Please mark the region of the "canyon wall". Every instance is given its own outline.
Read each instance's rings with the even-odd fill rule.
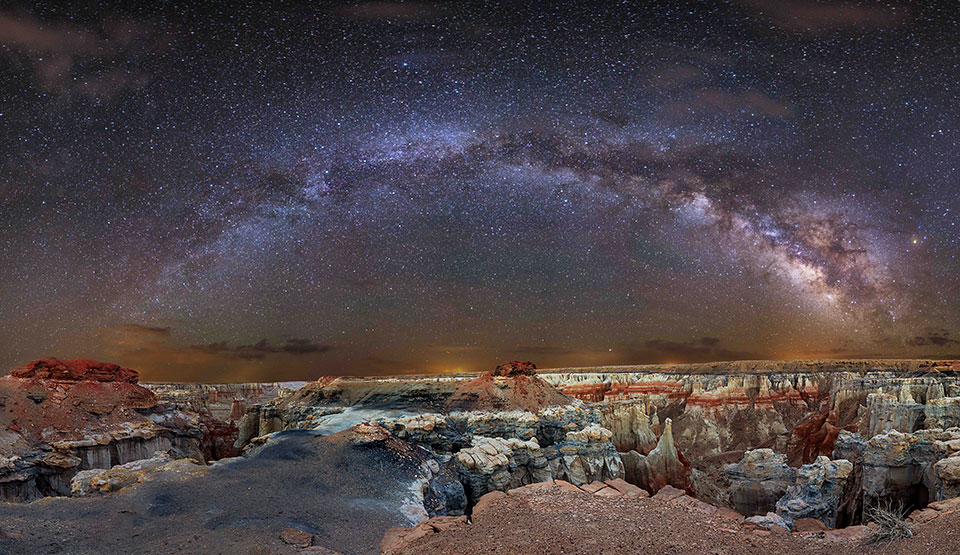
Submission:
[[[765,361],[693,365],[553,370],[540,375],[566,395],[595,403],[603,416],[601,424],[614,432],[613,440],[620,451],[634,450],[644,453],[652,449],[664,418],[672,418],[676,443],[694,466],[714,459],[732,462],[745,450],[766,447],[787,455],[792,466],[814,462],[819,455],[831,455],[840,430],[859,431],[869,437],[890,429],[906,433],[932,427],[948,427],[960,423],[960,365],[950,362],[920,361],[827,361],[771,362]]]

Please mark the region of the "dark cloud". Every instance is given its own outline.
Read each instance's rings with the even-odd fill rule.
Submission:
[[[660,112],[660,116],[670,121],[682,121],[686,119],[718,115],[730,118],[752,119],[761,117],[774,118],[786,118],[795,116],[795,109],[789,104],[778,100],[759,91],[753,90],[732,92],[719,89],[700,89],[690,93],[687,98],[667,104]]]
[[[149,74],[139,69],[140,58],[147,52],[171,47],[172,36],[159,27],[115,18],[105,18],[96,25],[84,25],[68,21],[50,21],[38,19],[29,13],[9,10],[0,10],[0,44],[6,47],[0,51],[15,61],[25,62],[31,66],[41,89],[64,94],[73,93],[92,100],[100,100],[110,98],[120,93],[143,88],[152,79]]]
[[[260,359],[272,354],[302,355],[328,352],[333,348],[329,345],[321,344],[309,339],[291,338],[279,343],[271,343],[265,338],[256,343],[243,345],[231,345],[226,342],[218,342],[202,345],[194,345],[190,348],[201,352],[245,359]]]
[[[678,341],[659,339],[648,340],[643,344],[643,348],[633,351],[630,356],[645,362],[659,363],[666,362],[680,363],[693,362],[703,362],[727,360],[743,360],[768,358],[755,352],[740,351],[723,347],[719,338],[711,337],[703,337],[698,339],[687,341]]]
[[[960,340],[952,338],[949,331],[943,330],[931,332],[924,335],[920,335],[909,338],[905,340],[906,344],[913,347],[930,346],[940,347],[949,345],[960,344]]]
[[[561,356],[573,354],[577,351],[566,347],[555,345],[528,345],[526,346],[520,346],[515,349],[515,353],[534,356],[547,356],[551,357],[556,356]]]
[[[170,337],[172,328],[170,327],[161,327],[147,326],[131,323],[109,327],[106,331],[150,336],[161,338]]]

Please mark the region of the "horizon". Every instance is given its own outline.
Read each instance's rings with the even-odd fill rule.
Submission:
[[[759,359],[960,358],[960,114],[957,110],[960,32],[955,13],[940,6],[776,3],[737,0],[689,5],[680,1],[618,6],[333,2],[225,9],[178,2],[149,5],[11,2],[0,9],[0,133],[8,145],[0,160],[0,368],[50,356],[108,361],[138,370],[152,381],[259,382],[312,380],[322,376],[482,372],[507,359],[529,359],[554,368]]]
[[[796,363],[813,364],[836,363],[840,364],[853,363],[864,363],[881,365],[899,363],[960,363],[960,356],[942,358],[932,357],[900,358],[846,358],[824,359],[765,359],[743,360],[724,360],[682,363],[672,362],[565,367],[536,366],[536,372],[549,374],[574,372],[575,373],[595,371],[605,373],[609,371],[618,372],[636,369],[641,372],[663,369],[689,370],[693,367],[713,366],[720,365],[724,375],[738,375],[738,372],[730,372],[721,366],[728,364],[762,363]],[[325,375],[310,379],[299,379],[258,381],[180,381],[139,379],[139,383],[158,384],[190,384],[213,385],[246,383],[307,384],[326,378],[349,378],[383,380],[421,378],[454,378],[478,376],[491,372],[490,368],[480,370],[437,372],[423,373],[411,372],[395,374],[353,374]],[[140,374],[139,369],[131,368],[133,370]],[[77,360],[75,359],[58,359],[62,360]]]

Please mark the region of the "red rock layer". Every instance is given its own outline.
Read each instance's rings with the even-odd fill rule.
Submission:
[[[30,362],[15,368],[8,373],[11,377],[27,379],[37,379],[66,381],[124,382],[134,384],[138,383],[139,375],[137,371],[121,367],[115,364],[80,359],[74,360],[62,360],[54,358],[48,358]]]
[[[521,375],[531,376],[536,375],[536,367],[532,362],[526,361],[513,361],[508,363],[497,366],[495,370],[491,373],[494,376],[510,377],[523,376]]]
[[[203,434],[200,444],[200,448],[206,461],[216,460],[240,455],[240,449],[233,447],[239,432],[237,425],[233,422],[226,423],[219,420],[208,413],[200,413],[199,418],[199,425]]]
[[[698,406],[706,408],[713,408],[733,405],[743,407],[772,407],[776,404],[788,403],[794,406],[803,406],[818,405],[820,400],[820,392],[814,384],[800,389],[789,389],[785,391],[770,391],[761,396],[757,391],[740,388],[727,388],[706,392],[689,393],[682,381],[645,381],[636,383],[590,384],[579,384],[559,386],[558,390],[565,395],[592,402],[624,400],[628,399],[655,396],[671,400],[684,400],[687,406]]]
[[[832,457],[836,440],[841,430],[856,431],[856,426],[838,427],[836,411],[820,412],[812,418],[798,425],[793,429],[790,444],[788,448],[788,463],[793,466],[799,466],[803,464],[809,464],[815,461],[817,457],[822,455]]]

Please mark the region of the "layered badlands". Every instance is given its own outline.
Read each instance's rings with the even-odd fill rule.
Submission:
[[[642,529],[651,511],[688,511],[721,544],[736,546],[761,533],[807,534],[837,528],[830,541],[853,541],[869,532],[865,509],[890,499],[915,512],[918,526],[924,514],[953,514],[938,504],[960,493],[960,363],[935,361],[736,362],[698,365],[584,368],[539,371],[530,363],[508,363],[485,375],[410,376],[393,378],[324,378],[283,395],[280,388],[252,384],[231,387],[152,385],[156,395],[138,385],[134,374],[87,364],[78,375],[73,363],[47,362],[0,379],[0,484],[6,484],[6,499],[29,499],[40,495],[80,496],[110,503],[114,490],[155,495],[157,486],[174,479],[228,497],[238,478],[262,486],[277,478],[252,473],[291,460],[347,473],[352,464],[371,464],[381,474],[381,488],[360,498],[333,478],[322,485],[325,500],[356,516],[377,506],[376,530],[405,538],[402,548],[457,551],[476,534],[510,533],[511,523],[492,516],[484,522],[476,511],[483,507],[511,518],[525,507],[549,520],[550,503],[602,521],[604,510],[614,515],[628,490],[635,514],[628,522]],[[263,542],[282,552],[296,543],[359,553],[378,549],[364,538],[334,526],[324,533],[322,523],[303,515],[290,530],[269,528],[282,521],[243,515],[264,507],[235,507],[230,523],[262,518],[253,527]],[[108,453],[133,453],[118,426],[154,426],[153,433],[170,443],[137,450],[135,454],[72,464],[52,472],[47,461],[65,455],[83,460],[62,442],[104,437]],[[79,435],[59,424],[56,405],[87,391],[126,391],[122,400],[105,413],[89,410],[89,401],[66,403],[84,408],[67,416],[83,424]],[[533,506],[524,493],[483,504],[491,496],[535,484],[567,484],[565,492],[538,490]],[[631,543],[608,544],[578,532],[570,536],[609,552],[632,552]],[[282,506],[308,502],[300,497],[320,494],[310,486],[288,490]],[[322,444],[311,438],[340,438],[345,451],[312,451]],[[677,491],[678,509],[665,509],[652,500]],[[795,552],[802,538],[757,549]],[[556,541],[541,537],[544,552],[566,552]],[[736,521],[736,525],[713,525],[719,511]],[[642,544],[661,551],[674,544],[659,540]],[[590,494],[579,510],[569,495]],[[675,544],[676,549],[693,549],[697,542]],[[185,415],[179,429],[170,415]],[[210,460],[243,454],[205,467]],[[811,552],[833,548],[809,544]],[[33,482],[22,471],[32,468]]]

